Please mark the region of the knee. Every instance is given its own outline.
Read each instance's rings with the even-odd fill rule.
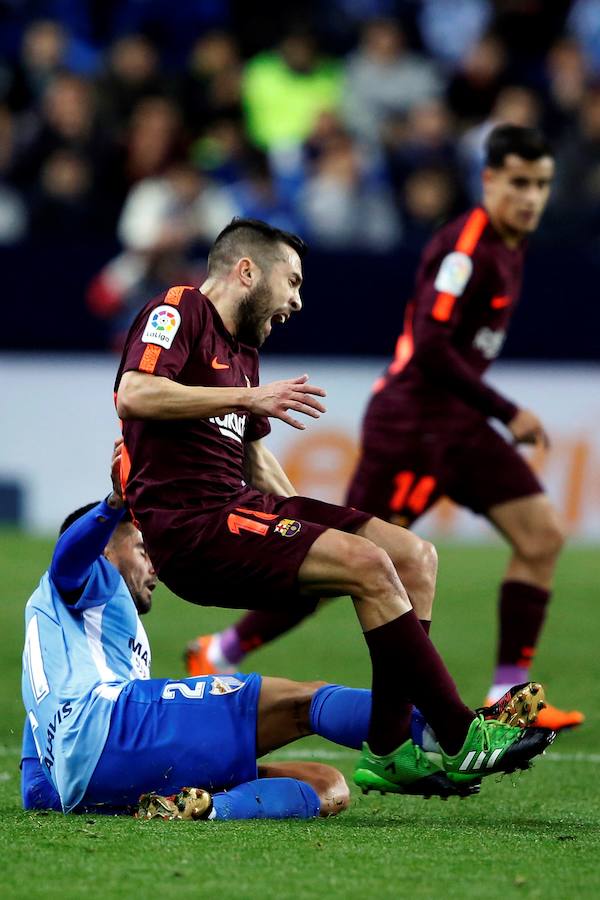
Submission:
[[[352,551],[347,561],[347,571],[353,586],[349,593],[361,595],[372,593],[376,595],[384,592],[391,587],[395,587],[398,579],[395,567],[388,553],[369,540],[361,537],[352,548]]]
[[[416,588],[424,590],[433,597],[437,577],[438,561],[437,551],[433,544],[413,534],[413,538],[407,550],[398,562],[397,569],[399,575],[409,594]]]
[[[437,576],[438,566],[438,555],[435,547],[431,542],[418,538],[418,546],[416,550],[416,558],[418,567],[423,579],[428,581],[434,589]]]
[[[327,817],[336,815],[348,808],[350,804],[350,790],[342,773],[333,767],[318,763],[312,779],[312,785],[319,798],[320,804],[320,817]]]
[[[536,528],[532,528],[529,532],[517,545],[515,549],[522,559],[530,563],[545,562],[556,559],[564,546],[566,535],[564,528],[557,514],[547,516]]]

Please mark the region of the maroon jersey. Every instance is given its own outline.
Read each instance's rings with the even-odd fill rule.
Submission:
[[[406,310],[404,329],[397,342],[395,357],[384,376],[376,383],[366,416],[366,425],[375,428],[410,430],[434,424],[463,427],[471,420],[493,417],[508,423],[518,408],[486,384],[481,377],[501,348],[521,287],[524,247],[509,248],[493,228],[484,209],[477,207],[441,228],[425,248],[417,275],[415,293]]]
[[[123,472],[127,500],[142,529],[154,565],[158,569],[177,545],[177,529],[193,518],[222,506],[243,490],[244,443],[263,437],[270,431],[269,419],[238,411],[219,417],[167,421],[132,419],[123,422]],[[134,370],[168,378],[184,385],[214,387],[250,387],[259,384],[257,350],[241,344],[228,332],[212,303],[196,288],[179,286],[172,288],[146,305],[137,316],[128,334],[115,385],[115,392],[125,371]]]

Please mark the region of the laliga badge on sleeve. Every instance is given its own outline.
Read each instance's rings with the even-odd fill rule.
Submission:
[[[449,254],[443,259],[434,284],[435,289],[439,292],[449,294],[456,297],[461,296],[471,276],[473,268],[473,264],[471,258],[467,255],[461,252],[456,251]]]
[[[143,334],[141,340],[145,343],[155,344],[165,349],[170,347],[181,323],[181,317],[180,312],[176,308],[166,305],[162,305],[155,308],[150,314]]]

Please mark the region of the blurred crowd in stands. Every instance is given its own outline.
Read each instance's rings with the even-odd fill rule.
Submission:
[[[100,315],[123,317],[155,288],[181,280],[197,282],[197,247],[205,247],[233,215],[257,217],[302,234],[312,245],[329,250],[388,252],[399,246],[420,247],[438,223],[477,200],[483,141],[496,122],[541,126],[549,135],[557,153],[558,177],[545,231],[561,240],[600,229],[600,0],[338,0],[288,1],[277,14],[272,3],[197,0],[0,0],[0,245],[11,245],[27,239],[64,242],[117,236],[122,249],[92,283],[88,302]]]

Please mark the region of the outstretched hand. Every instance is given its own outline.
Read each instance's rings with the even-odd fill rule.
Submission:
[[[304,430],[306,426],[287,412],[291,410],[316,418],[327,410],[315,397],[326,397],[325,389],[308,384],[309,375],[305,374],[296,378],[279,381],[255,388],[250,388],[252,397],[249,407],[253,414],[276,418],[297,429]]]

